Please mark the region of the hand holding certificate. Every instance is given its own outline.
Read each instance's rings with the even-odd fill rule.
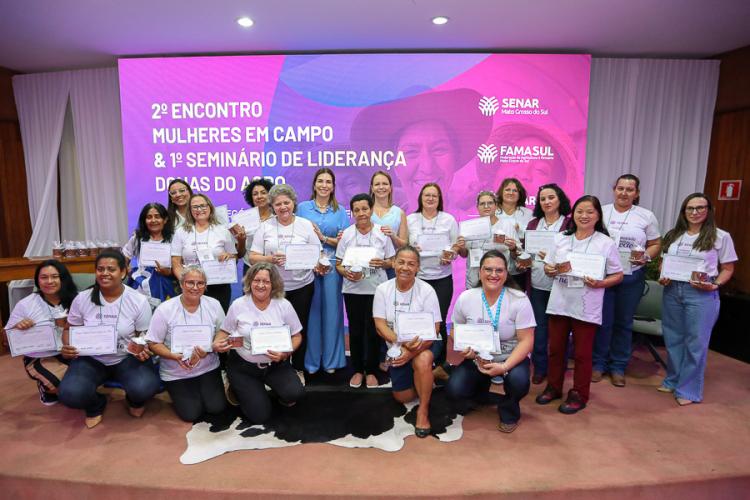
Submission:
[[[464,239],[468,241],[477,240],[487,240],[491,238],[491,221],[489,216],[485,217],[482,217],[466,220],[460,222],[459,234],[464,237]]]
[[[290,244],[285,247],[285,259],[284,270],[311,270],[316,267],[320,258],[320,246],[313,244]]]
[[[408,312],[399,312],[396,317],[396,322],[395,326],[398,343],[406,343],[411,341],[415,338],[428,341],[436,340],[435,322],[432,313]]]
[[[114,325],[96,325],[92,326],[71,326],[69,332],[69,344],[76,348],[79,355],[87,356],[98,355],[113,354],[117,352],[117,332]]]
[[[525,240],[524,247],[527,252],[533,254],[537,254],[541,251],[548,253],[555,245],[555,236],[558,232],[539,230],[527,230],[525,233]]]
[[[14,357],[31,353],[57,350],[55,331],[54,325],[48,324],[44,324],[34,326],[25,330],[13,329],[6,330],[6,334],[8,339],[11,355]]]
[[[238,224],[242,226],[247,233],[252,233],[258,229],[260,225],[260,218],[258,210],[244,210],[232,216],[232,224]]]
[[[572,269],[568,274],[579,278],[588,277],[597,280],[603,280],[605,276],[605,270],[606,260],[604,256],[596,254],[591,254],[576,252],[569,253],[569,259]]]
[[[161,242],[149,241],[142,241],[141,244],[139,258],[139,264],[146,266],[155,266],[157,261],[161,267],[171,267],[171,248],[169,244]]]
[[[470,348],[476,352],[490,352],[494,351],[494,341],[492,328],[492,324],[462,324],[454,323],[454,350],[459,351],[463,351]]]
[[[212,260],[206,260],[201,262],[201,266],[206,275],[208,285],[237,283],[237,264],[236,259],[228,259],[224,261]]]
[[[347,248],[342,263],[343,267],[351,267],[358,266],[364,268],[370,267],[370,261],[378,257],[378,250],[376,247],[364,246],[353,246]]]
[[[700,271],[704,261],[700,258],[676,256],[677,255],[664,254],[663,257],[660,278],[667,278],[674,281],[690,282],[693,271]]]
[[[251,355],[266,355],[271,351],[279,353],[293,352],[293,347],[289,325],[283,325],[281,326],[265,326],[252,328],[250,333]]]
[[[420,254],[423,256],[437,256],[441,255],[443,250],[451,245],[450,238],[448,233],[441,233],[427,234],[423,233],[418,235],[417,244],[420,248]]]
[[[211,325],[176,325],[172,327],[171,338],[171,352],[176,353],[184,353],[196,347],[200,347],[205,352],[210,352],[212,348],[214,329]]]

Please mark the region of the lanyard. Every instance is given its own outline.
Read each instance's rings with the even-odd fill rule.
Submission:
[[[633,210],[634,207],[630,206],[632,207],[627,211],[625,218],[622,222],[620,227],[620,231],[622,231],[626,224],[630,214]],[[613,204],[613,206],[606,224],[607,228],[609,228],[611,219],[613,215],[616,210],[614,206]]]
[[[398,303],[397,298],[398,288],[396,283],[394,280],[394,297],[393,301],[394,309],[394,325],[395,323],[395,319],[398,312],[410,312],[411,308],[412,300],[416,283],[413,284],[410,291],[408,304],[407,302],[406,306],[408,307],[407,311],[397,311]]]
[[[435,233],[437,229],[437,225],[439,217],[440,212],[438,212],[434,219],[434,222],[431,227],[427,227],[433,231],[431,232]],[[426,230],[425,224],[426,220],[427,220],[424,215],[420,211],[421,223],[421,233],[425,233],[425,228]]]
[[[548,231],[552,231],[556,230],[555,226],[557,226],[559,222],[560,223],[563,218],[563,216],[558,214],[558,217],[553,223],[549,224],[546,223],[546,219],[545,216],[541,217],[541,223],[543,224],[542,229],[543,230]]]
[[[361,234],[358,228],[355,225],[354,232],[355,232],[354,239],[353,244],[354,242],[354,247],[358,247],[360,246],[359,241],[359,237]],[[372,245],[372,238],[373,226],[371,225],[370,229],[367,234],[368,237],[367,242],[367,247],[371,247]]]
[[[678,241],[676,251],[676,255],[680,255],[680,248],[685,235],[685,233],[684,232],[681,236],[680,240]],[[691,245],[690,250],[688,254],[688,257],[692,256],[692,253],[694,249],[694,245],[695,244]]]
[[[182,313],[185,324],[185,325],[189,325],[186,313],[186,309],[184,304],[180,298],[180,303],[182,307]],[[203,325],[202,304],[202,300],[199,304],[198,310],[200,315],[201,325]]]
[[[498,331],[499,320],[501,309],[503,299],[505,291],[505,287],[504,286],[497,301],[497,306],[495,314],[493,315],[491,308],[487,300],[484,290],[483,289],[481,294],[484,308],[488,315],[494,330]]]
[[[117,332],[117,327],[119,322],[119,318],[121,313],[122,305],[124,300],[125,290],[123,290],[123,292],[119,299],[120,301],[117,315],[115,325],[115,329]],[[99,308],[100,321],[100,325],[104,325],[103,318],[104,320],[103,311],[103,306],[100,305]],[[99,298],[103,300],[103,297]]]
[[[582,253],[586,254],[589,246],[593,238],[596,233],[596,230],[589,238],[589,240],[586,245],[586,247]],[[575,240],[574,241],[575,236],[573,233],[571,236],[571,252],[575,251],[574,250]]]

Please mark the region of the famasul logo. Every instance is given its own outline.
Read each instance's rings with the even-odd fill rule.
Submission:
[[[498,152],[497,147],[493,144],[483,144],[478,147],[477,154],[482,163],[490,163],[494,161],[498,156]]]
[[[479,102],[478,107],[482,114],[486,116],[494,116],[499,108],[499,102],[495,96],[485,97],[487,96],[481,98]]]

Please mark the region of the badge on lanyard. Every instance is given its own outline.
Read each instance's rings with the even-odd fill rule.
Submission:
[[[567,276],[567,287],[570,288],[583,288],[584,286],[584,280],[581,278],[573,276]]]
[[[212,250],[209,248],[202,249],[196,248],[196,252],[198,259],[201,263],[208,261],[211,261],[215,260]]]
[[[483,255],[485,251],[482,247],[478,248],[469,248],[469,260],[471,268],[476,268],[480,267],[480,262]]]

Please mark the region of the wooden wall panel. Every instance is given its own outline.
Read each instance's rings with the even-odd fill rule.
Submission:
[[[750,224],[748,223],[750,215],[750,170],[750,109],[740,111],[718,114],[714,119],[706,180],[704,190],[715,204],[717,225],[731,233],[740,260],[729,288],[750,295]],[[737,201],[719,201],[719,180],[743,179],[741,198]]]

